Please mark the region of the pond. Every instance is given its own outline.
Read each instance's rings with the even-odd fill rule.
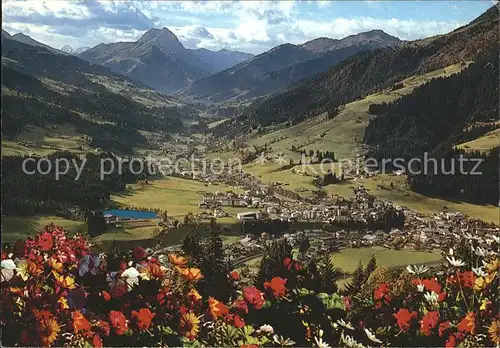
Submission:
[[[152,219],[157,218],[157,213],[148,211],[127,210],[119,209],[111,209],[113,210],[109,210],[103,211],[103,215],[105,215],[109,214],[120,218],[141,219]]]

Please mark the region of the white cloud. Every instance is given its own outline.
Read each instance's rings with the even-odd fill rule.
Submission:
[[[321,0],[307,3],[307,13],[299,2],[291,1],[144,1],[140,2],[101,0],[97,2],[60,0],[48,1],[31,0],[21,1],[6,0],[2,2],[3,7],[2,16],[4,28],[13,34],[20,31],[30,35],[35,39],[59,48],[65,44],[94,46],[102,42],[132,41],[137,39],[150,27],[169,27],[187,47],[216,49],[227,48],[255,53],[259,53],[286,42],[301,43],[319,37],[341,38],[353,34],[374,29],[381,29],[402,39],[411,40],[448,32],[466,23],[453,20],[445,21],[401,19],[397,18],[387,19],[371,17],[353,16],[349,18],[335,15],[333,2]],[[310,16],[311,6],[315,7],[315,14],[330,10],[333,16]],[[366,0],[369,6],[378,6],[378,1]],[[204,28],[212,35],[207,35],[200,27]]]

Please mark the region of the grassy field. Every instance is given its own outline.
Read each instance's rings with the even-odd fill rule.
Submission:
[[[173,177],[168,177],[164,179],[152,181],[146,186],[131,185],[126,192],[112,195],[111,199],[117,203],[124,206],[131,205],[137,207],[145,207],[155,209],[167,210],[169,217],[181,218],[190,212],[194,214],[204,211],[198,208],[198,204],[201,202],[202,192],[214,192],[218,191],[223,192],[231,189],[223,185],[206,185],[197,181]],[[239,212],[248,210],[248,208],[242,208],[222,207],[227,213],[234,217]]]
[[[358,265],[360,261],[365,267],[372,256],[375,256],[379,266],[389,266],[387,267],[404,266],[410,264],[415,264],[440,261],[441,257],[439,251],[429,252],[425,252],[406,250],[394,250],[376,246],[363,248],[353,248],[345,249],[331,255],[332,262],[335,266],[340,268],[345,272],[352,273]]]
[[[467,151],[476,151],[487,152],[492,149],[496,147],[500,146],[500,128],[499,128],[485,134],[485,135],[474,140],[457,145],[456,148],[463,149]]]
[[[87,224],[83,221],[76,221],[54,216],[17,217],[9,217],[2,217],[2,238],[4,242],[14,242],[19,238],[25,238],[30,235],[33,235],[43,230],[46,225],[52,222],[57,225],[61,226],[70,233],[86,233],[87,229]]]

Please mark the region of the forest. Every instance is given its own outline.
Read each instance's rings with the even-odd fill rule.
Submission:
[[[135,183],[138,179],[147,177],[147,170],[140,172],[141,164],[135,160],[131,169],[129,165],[122,166],[122,174],[117,170],[101,178],[101,161],[108,158],[113,160],[117,169],[119,159],[111,153],[102,153],[98,154],[88,153],[84,159],[70,152],[57,152],[47,157],[48,161],[38,157],[3,156],[1,161],[2,169],[2,198],[4,215],[27,216],[41,214],[53,214],[61,216],[66,216],[71,208],[77,207],[84,211],[105,207],[109,200],[111,191],[124,190],[127,183]],[[67,159],[71,164],[67,173],[56,178],[54,170],[59,159]],[[78,178],[77,168],[84,168]],[[41,172],[47,172],[50,165],[53,170],[45,175]],[[36,166],[40,160],[39,171]],[[32,159],[25,162],[23,170],[23,163],[28,159]]]
[[[497,126],[499,87],[498,55],[492,52],[466,69],[461,73],[447,78],[436,79],[415,90],[413,94],[403,97],[396,102],[370,107],[370,112],[378,115],[368,124],[363,141],[371,146],[368,156],[377,159],[379,164],[383,158],[387,159],[404,158],[406,163],[412,158],[423,158],[425,152],[428,158],[438,159],[439,164],[432,164],[427,173],[408,176],[409,184],[415,191],[431,195],[443,196],[480,203],[498,204],[498,192],[490,189],[498,184],[498,148],[488,154],[476,152],[466,152],[454,149],[456,145],[482,135]],[[458,172],[458,161],[461,154],[464,158],[480,158],[482,162],[477,170],[484,173],[481,175],[464,175]],[[453,158],[457,165],[454,175],[447,175],[452,166]],[[464,172],[470,172],[475,164],[468,161]],[[444,161],[444,168],[439,162]],[[413,168],[414,173],[419,169]]]

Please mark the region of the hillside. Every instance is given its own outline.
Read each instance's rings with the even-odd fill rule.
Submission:
[[[252,127],[264,126],[285,121],[297,122],[306,118],[331,109],[337,106],[388,87],[409,76],[423,73],[462,61],[474,60],[484,52],[498,50],[498,9],[494,7],[468,25],[445,35],[428,39],[405,43],[397,47],[389,47],[360,53],[323,73],[296,85],[282,93],[257,102],[245,112],[230,123],[224,124],[235,132],[245,131]]]
[[[181,94],[181,95],[196,98],[208,99],[215,102],[219,102],[231,99],[245,100],[276,92],[286,88],[303,79],[324,71],[352,55],[365,50],[400,44],[400,40],[379,30],[369,31],[337,40],[326,38],[319,38],[300,45],[286,44],[278,46],[247,61],[234,67],[195,82]]]
[[[192,82],[229,67],[247,59],[248,55],[238,52],[224,51],[214,52],[206,50],[192,50],[186,49],[174,34],[166,28],[161,29],[150,29],[138,40],[134,42],[123,42],[98,45],[81,53],[79,57],[93,63],[100,64],[109,68],[113,71],[139,81],[152,88],[165,92],[172,92],[185,87]]]
[[[3,36],[2,53],[2,96],[3,106],[2,144],[4,148],[12,153],[20,153],[42,149],[44,154],[47,149],[71,149],[81,152],[91,147],[96,147],[130,154],[133,147],[146,146],[152,139],[144,137],[139,131],[157,132],[161,134],[182,131],[182,119],[196,117],[198,110],[176,99],[151,90],[111,71],[103,66],[89,63],[74,56],[57,54],[42,47],[28,45]]]

